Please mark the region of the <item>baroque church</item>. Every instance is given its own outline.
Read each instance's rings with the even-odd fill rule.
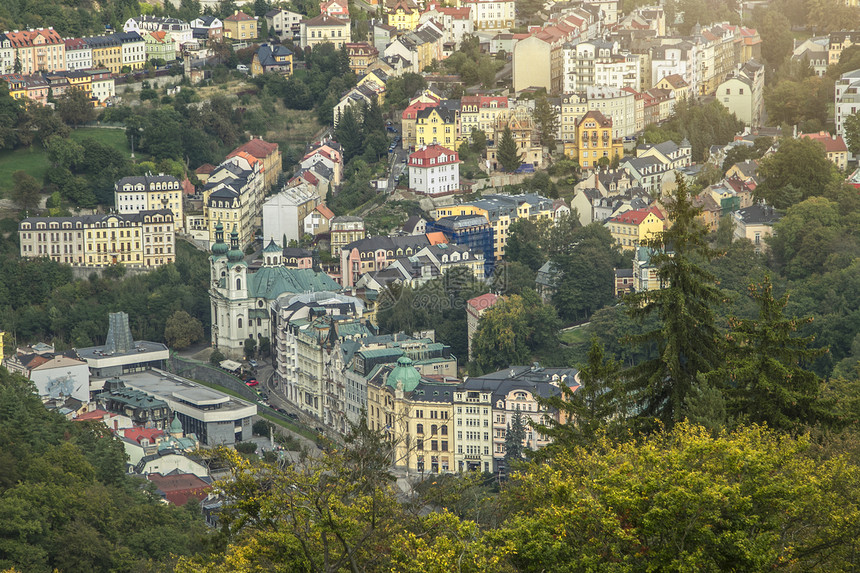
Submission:
[[[284,266],[280,248],[272,242],[262,251],[262,265],[258,268],[250,268],[239,245],[238,231],[235,226],[230,233],[230,244],[224,243],[224,225],[219,221],[215,228],[215,241],[211,247],[210,266],[210,295],[212,326],[212,344],[226,356],[239,359],[244,354],[244,341],[249,338],[256,339],[258,346],[262,338],[273,339],[271,328],[270,303],[285,294],[299,294],[323,291],[340,292],[342,287],[325,273],[314,269],[297,269]]]

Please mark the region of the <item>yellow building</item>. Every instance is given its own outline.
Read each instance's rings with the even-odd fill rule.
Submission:
[[[394,454],[393,465],[410,473],[448,473],[454,471],[454,446],[453,397],[454,385],[441,383],[435,384],[423,378],[409,357],[401,356],[394,368],[384,367],[371,375],[367,387],[367,424],[370,429],[383,431],[393,446]]]
[[[301,23],[301,46],[304,48],[313,48],[319,44],[330,43],[338,50],[351,42],[351,30],[350,21],[322,14],[311,19]]]
[[[20,253],[22,257],[45,257],[58,262],[77,266],[98,267],[120,264],[125,266],[151,268],[175,261],[175,225],[173,214],[168,210],[151,210],[133,214],[92,215],[73,217],[35,217],[24,219],[19,225]]]
[[[576,137],[573,143],[565,143],[565,154],[577,160],[582,169],[590,169],[598,166],[600,159],[605,158],[610,162],[615,155],[620,159],[623,155],[623,143],[619,140],[612,140],[612,120],[595,109],[586,113],[576,125]]]
[[[496,195],[486,195],[481,199],[472,202],[440,207],[430,214],[437,220],[444,217],[464,215],[477,215],[485,217],[493,229],[494,255],[497,260],[503,258],[509,234],[509,228],[511,224],[520,219],[527,219],[533,221],[538,221],[542,219],[553,221],[552,200],[535,194],[510,195],[498,194]]]
[[[662,78],[655,84],[654,88],[666,90],[674,94],[674,100],[677,101],[688,98],[690,94],[690,85],[678,74],[672,74]]]
[[[417,5],[411,0],[396,0],[388,6],[387,17],[387,24],[402,31],[411,31],[416,29],[419,24],[420,13]]]
[[[417,111],[415,125],[416,147],[433,144],[438,144],[451,149],[457,149],[459,139],[458,126],[459,112],[457,107],[449,106],[447,101],[437,106]]]
[[[27,98],[27,82],[25,78],[19,74],[6,74],[2,76],[7,83],[10,96],[14,99],[18,100]]]
[[[377,98],[377,102],[380,106],[384,103],[385,97],[387,76],[382,72],[377,70],[369,72],[361,77],[357,82],[356,87],[366,85],[373,90]]]
[[[257,23],[257,19],[237,10],[233,15],[229,16],[223,20],[223,34],[226,38],[239,41],[244,41],[256,39],[258,34]]]
[[[94,67],[99,67],[108,69],[113,74],[119,74],[123,65],[122,50],[122,45],[119,40],[112,35],[83,38],[90,47],[92,51],[92,62]]]
[[[620,247],[625,250],[631,250],[640,245],[643,240],[651,238],[665,229],[665,215],[656,207],[627,211],[608,219],[605,224],[609,229],[612,236]]]

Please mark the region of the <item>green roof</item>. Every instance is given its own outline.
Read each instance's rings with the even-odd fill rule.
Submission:
[[[261,318],[265,319],[269,317],[265,309],[250,309],[248,314],[249,318]]]
[[[400,356],[404,353],[401,349],[397,348],[382,348],[380,349],[375,349],[363,350],[358,353],[366,358],[386,357],[391,356]]]
[[[277,266],[279,267],[263,267],[248,276],[248,295],[252,298],[264,298],[268,300],[274,300],[286,293],[299,294],[309,292],[331,291],[338,292],[343,288],[324,272],[318,272],[311,269],[297,269]]]
[[[390,372],[386,381],[386,385],[396,389],[402,385],[403,392],[411,392],[417,387],[421,380],[421,376],[417,369],[413,366],[412,360],[405,356],[403,356],[397,360],[397,366]]]

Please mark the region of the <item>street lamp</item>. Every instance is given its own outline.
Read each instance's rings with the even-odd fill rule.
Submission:
[[[133,160],[135,159],[134,148],[134,142],[135,132],[131,132],[131,159]],[[140,127],[136,130],[141,133],[142,133],[144,128]]]

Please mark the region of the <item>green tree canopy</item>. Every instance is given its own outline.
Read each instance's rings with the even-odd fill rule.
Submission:
[[[522,163],[522,154],[519,152],[511,130],[509,126],[506,125],[500,136],[497,147],[496,156],[503,170],[507,172],[514,172]]]
[[[630,314],[637,319],[655,314],[660,322],[658,327],[644,334],[631,337],[631,342],[647,346],[656,345],[657,355],[632,368],[628,374],[631,381],[631,391],[638,402],[642,416],[657,418],[669,427],[683,419],[683,407],[688,395],[696,384],[698,374],[708,374],[720,366],[722,352],[712,306],[724,299],[715,284],[715,277],[697,262],[717,255],[706,242],[707,231],[696,218],[700,211],[693,206],[685,181],[678,175],[676,191],[664,203],[666,216],[672,227],[644,241],[643,246],[651,250],[651,263],[655,265],[662,288],[628,295],[626,301]]]
[[[838,181],[840,177],[837,168],[827,157],[822,144],[807,138],[784,138],[780,140],[777,152],[761,159],[758,172],[764,181],[755,189],[755,196],[780,209],[785,209],[796,203],[811,197],[824,195],[828,186]]]

